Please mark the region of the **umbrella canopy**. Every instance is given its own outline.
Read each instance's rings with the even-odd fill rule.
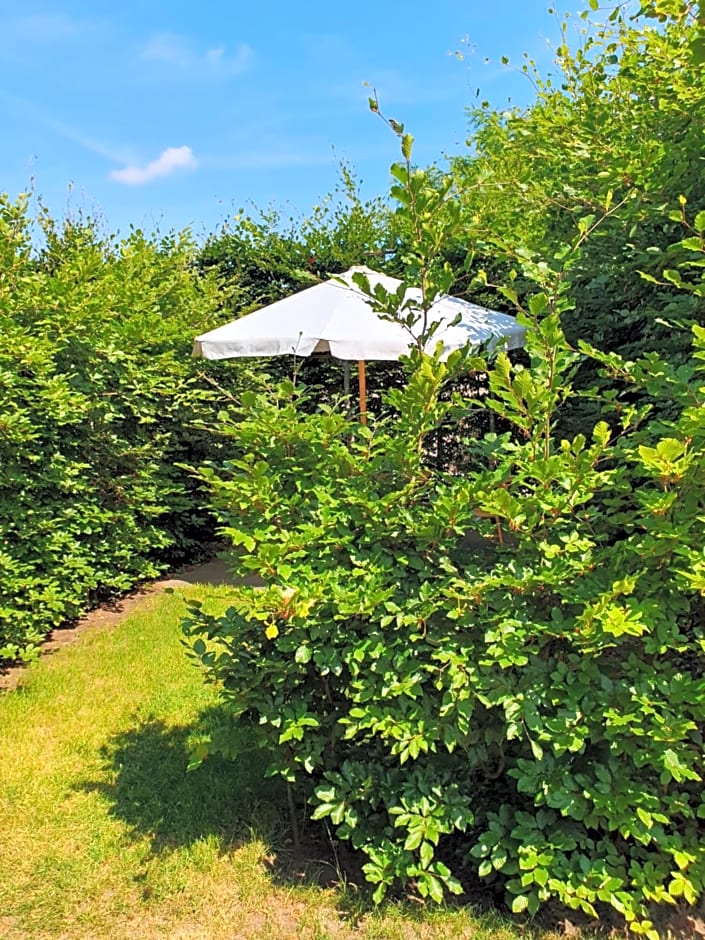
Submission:
[[[307,356],[317,353],[327,353],[336,358],[349,361],[395,360],[408,351],[414,340],[403,326],[383,319],[373,311],[368,299],[352,281],[353,273],[360,272],[367,276],[372,289],[380,283],[389,293],[396,291],[401,281],[359,266],[332,280],[327,280],[197,337],[194,344],[194,354],[209,359],[286,355]],[[469,343],[474,346],[484,343],[508,349],[521,347],[524,342],[524,330],[513,317],[481,307],[458,298],[443,296],[429,310],[428,323],[440,323],[429,344],[433,348],[442,341],[446,354]],[[406,296],[420,302],[420,290],[410,290]],[[460,315],[457,325],[450,325]]]

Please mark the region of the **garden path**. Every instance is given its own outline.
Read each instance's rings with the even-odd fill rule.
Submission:
[[[189,584],[229,585],[259,584],[257,576],[235,579],[224,560],[215,558],[201,564],[185,566],[161,579],[143,584],[125,595],[105,602],[76,620],[51,632],[40,648],[41,655],[51,654],[75,642],[87,631],[97,629],[110,629],[150,597],[169,588],[176,588]],[[0,692],[17,688],[27,670],[26,664],[12,665],[0,675]]]

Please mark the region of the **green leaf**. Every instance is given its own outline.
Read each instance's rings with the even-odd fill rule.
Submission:
[[[705,62],[705,36],[696,36],[691,42],[690,47],[693,60],[698,66]]]
[[[373,893],[373,902],[376,904],[380,904],[384,898],[387,892],[387,886],[384,882],[380,882],[377,887]]]
[[[439,879],[428,873],[425,874],[425,883],[429,895],[435,903],[440,904],[443,902],[444,898],[443,886]]]
[[[544,293],[539,293],[531,296],[528,301],[529,310],[533,316],[541,316],[545,314],[548,309],[549,304],[547,295]]]
[[[323,803],[316,806],[311,816],[312,819],[319,820],[331,815],[332,812],[335,807],[333,803]]]
[[[512,900],[511,905],[511,909],[514,914],[520,914],[527,910],[529,903],[529,898],[525,895],[517,895]]]
[[[653,820],[651,814],[649,813],[641,807],[637,805],[636,809],[636,813],[639,819],[643,822],[646,827],[650,829],[653,824]]]
[[[432,844],[427,841],[421,842],[420,851],[420,859],[423,868],[428,868],[432,861],[434,856],[434,849]]]

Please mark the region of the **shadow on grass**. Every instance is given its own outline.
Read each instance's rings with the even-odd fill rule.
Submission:
[[[190,748],[195,736],[223,720],[216,708],[205,713],[192,725],[168,726],[161,720],[149,719],[111,739],[101,752],[108,772],[101,780],[85,782],[80,789],[99,793],[109,801],[111,815],[127,824],[136,837],[149,836],[154,854],[191,844],[210,835],[219,839],[224,852],[256,835],[268,841],[281,826],[285,810],[285,795],[280,784],[264,777],[266,759],[258,752],[248,747],[243,735],[241,758],[231,761],[211,756],[198,767],[189,771]]]
[[[152,855],[159,856],[209,837],[217,838],[220,851],[225,853],[258,838],[268,847],[264,862],[274,884],[335,887],[352,886],[358,890],[364,883],[360,855],[330,839],[325,826],[305,818],[307,809],[299,803],[296,808],[300,841],[295,845],[286,790],[283,782],[264,777],[268,757],[249,745],[246,727],[241,732],[240,757],[232,761],[212,756],[190,772],[187,768],[194,739],[224,724],[226,714],[215,707],[202,713],[193,724],[169,726],[154,717],[114,736],[101,751],[105,769],[100,779],[81,783],[80,790],[99,794],[108,802],[110,815],[126,824],[135,839],[149,838]]]
[[[211,708],[190,725],[169,726],[154,717],[113,737],[101,751],[106,771],[99,780],[83,782],[81,791],[100,794],[108,802],[110,815],[126,824],[135,838],[149,837],[153,856],[160,856],[208,837],[216,837],[221,852],[226,853],[254,839],[261,839],[268,848],[264,861],[273,883],[289,886],[313,885],[338,889],[336,907],[353,924],[373,909],[361,867],[362,856],[343,843],[332,840],[322,824],[302,821],[303,807],[298,808],[301,841],[295,846],[291,834],[286,792],[282,783],[264,777],[267,757],[248,745],[246,728],[242,731],[241,758],[231,761],[211,757],[192,771],[187,770],[193,738],[223,723],[224,713]],[[449,905],[449,911],[470,902],[476,910],[493,912],[494,906],[486,891],[476,897],[465,897]],[[393,906],[403,917],[425,923],[425,914],[418,904],[405,903],[401,896]],[[496,914],[499,926],[509,922]]]

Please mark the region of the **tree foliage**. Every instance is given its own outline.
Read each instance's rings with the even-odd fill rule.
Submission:
[[[556,74],[545,79],[528,60],[521,66],[538,91],[530,108],[500,111],[481,106],[472,112],[471,154],[453,162],[463,203],[466,236],[514,258],[518,249],[534,253],[556,268],[562,264],[561,253],[575,228],[596,229],[571,274],[574,310],[563,322],[570,342],[588,338],[603,349],[619,351],[629,359],[657,348],[672,362],[683,362],[689,356],[688,331],[670,329],[670,322],[702,321],[703,302],[683,294],[661,274],[674,266],[671,245],[687,233],[677,213],[681,196],[687,198],[691,216],[705,208],[702,162],[702,129],[705,118],[705,65],[696,53],[701,31],[694,4],[680,0],[643,4],[639,18],[618,5],[603,25],[590,24],[586,13],[576,38],[569,19],[563,25],[563,39],[556,51]],[[585,368],[584,384],[594,380],[594,370]],[[644,272],[657,280],[646,283],[638,274]]]

